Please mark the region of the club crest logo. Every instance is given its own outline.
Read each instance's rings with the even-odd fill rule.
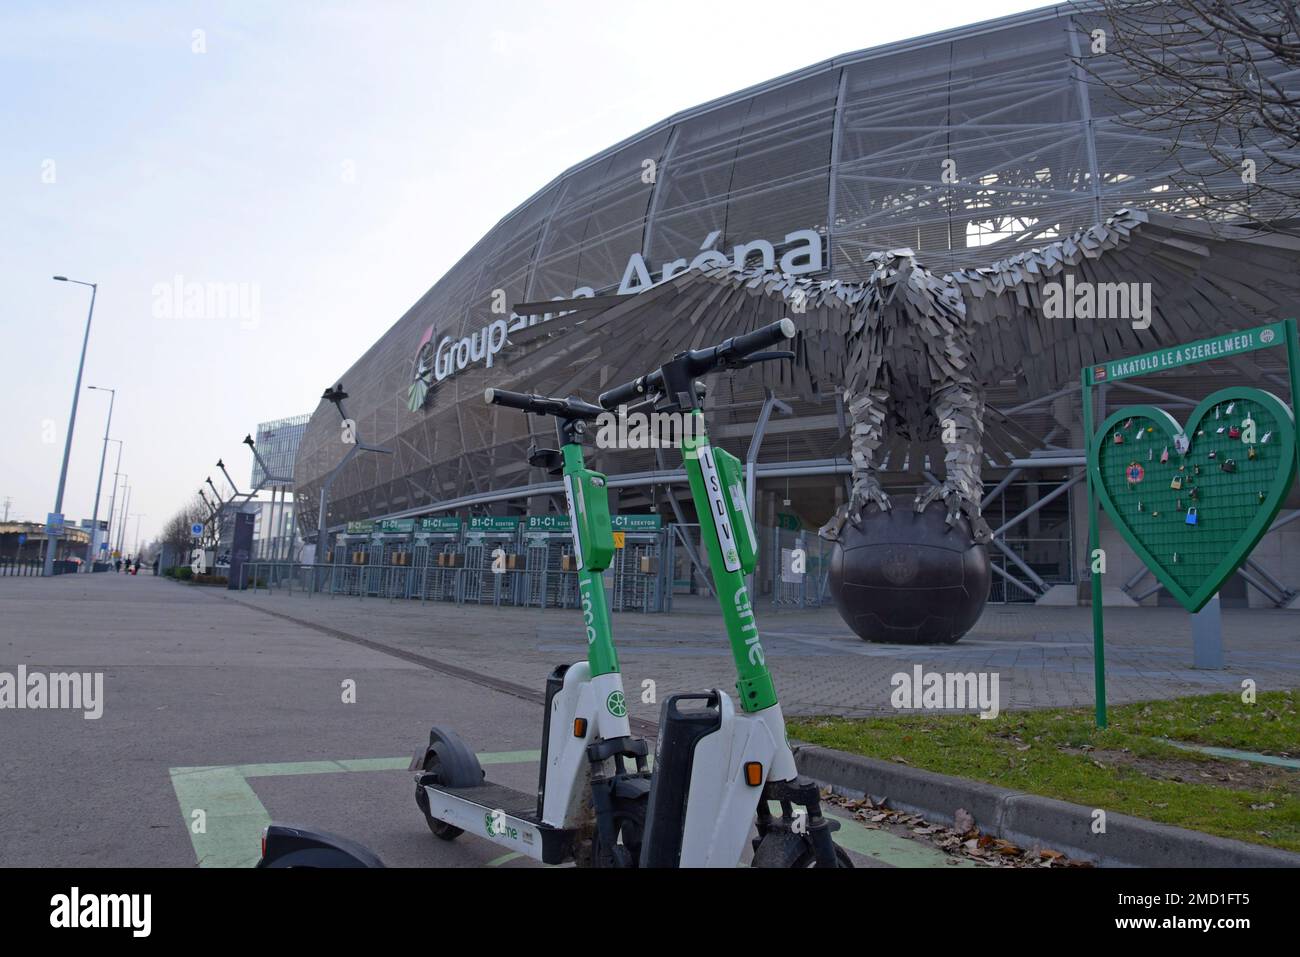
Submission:
[[[417,347],[413,360],[411,379],[408,391],[408,410],[416,413],[427,404],[429,395],[435,381],[434,375],[435,351],[433,341],[435,328],[431,325],[424,333]]]

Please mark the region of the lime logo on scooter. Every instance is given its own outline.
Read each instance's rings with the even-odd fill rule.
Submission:
[[[730,572],[738,571],[742,567],[735,535],[724,496],[722,483],[714,461],[713,451],[710,446],[705,445],[698,449],[698,457],[715,529],[725,569]]]
[[[594,616],[591,595],[591,580],[580,582],[582,612],[586,630],[586,638],[590,646],[595,641],[597,634],[593,626]]]
[[[754,618],[752,607],[746,587],[742,585],[735,593],[734,604],[738,618],[741,623],[741,631],[745,633],[745,643],[748,647],[748,659],[752,665],[760,666],[765,664],[765,655],[761,645],[758,631]]]
[[[499,809],[495,809],[486,813],[484,817],[486,834],[490,837],[506,837],[512,840],[518,840],[518,832],[516,828],[507,824],[505,811]]]
[[[606,707],[610,714],[620,718],[626,716],[627,710],[624,693],[620,690],[615,690],[609,694],[606,700]]]

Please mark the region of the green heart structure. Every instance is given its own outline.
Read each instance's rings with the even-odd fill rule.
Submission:
[[[1092,440],[1089,464],[1101,503],[1130,546],[1180,604],[1190,612],[1199,611],[1242,564],[1268,528],[1287,495],[1296,473],[1294,416],[1290,408],[1273,394],[1246,386],[1215,391],[1196,406],[1184,427],[1158,406],[1128,406],[1110,415]]]

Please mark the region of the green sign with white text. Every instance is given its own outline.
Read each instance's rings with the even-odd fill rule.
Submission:
[[[1212,338],[1166,348],[1142,355],[1115,360],[1091,367],[1092,384],[1098,384],[1139,375],[1150,374],[1185,365],[1225,358],[1260,349],[1285,345],[1285,323],[1279,322]]]
[[[419,531],[437,533],[455,533],[460,531],[463,522],[457,517],[424,517],[419,520]]]
[[[661,527],[662,521],[661,516],[654,514],[621,514],[611,516],[612,529],[616,531],[644,531],[657,530]]]
[[[526,522],[526,530],[530,532],[545,531],[570,532],[572,527],[570,518],[566,515],[549,514],[540,516],[536,515],[528,516]]]
[[[523,520],[518,516],[474,516],[469,519],[469,531],[474,532],[515,532]]]

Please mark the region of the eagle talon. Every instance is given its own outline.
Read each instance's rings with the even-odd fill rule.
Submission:
[[[838,508],[830,520],[818,530],[820,538],[833,542],[837,541],[846,524],[859,525],[862,521],[862,511],[867,504],[876,504],[883,512],[892,509],[892,502],[878,482],[871,475],[859,480],[854,484],[849,501]]]
[[[848,520],[846,507],[842,506],[832,517],[828,522],[819,529],[818,534],[822,539],[833,542],[838,541],[840,533]]]

